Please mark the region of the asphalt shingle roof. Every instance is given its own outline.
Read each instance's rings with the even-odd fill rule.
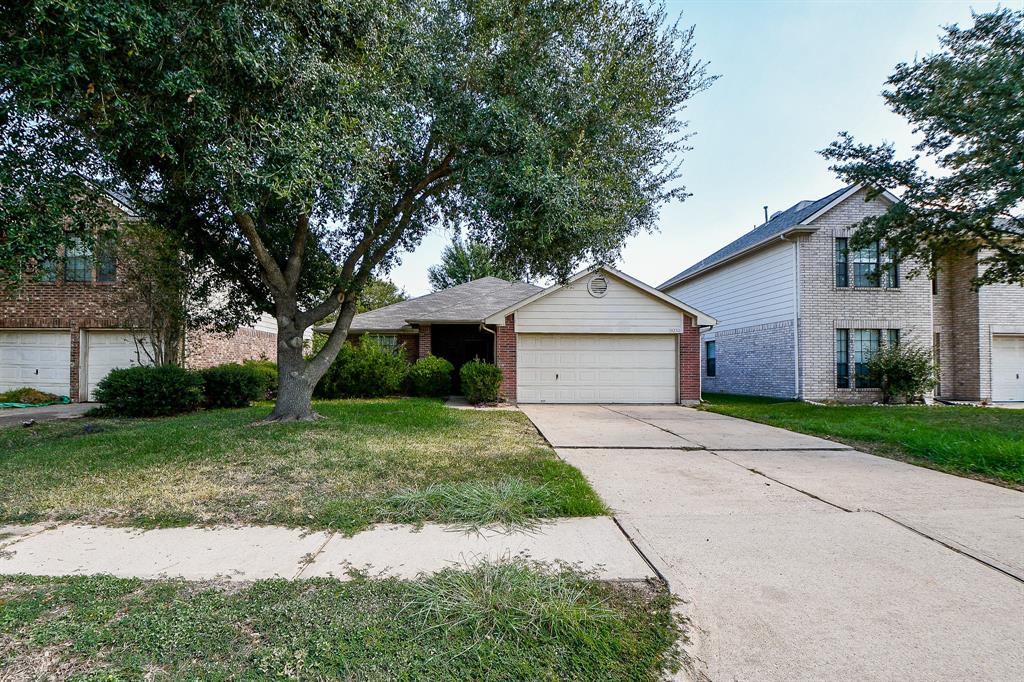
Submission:
[[[353,319],[350,330],[354,332],[369,331],[397,331],[409,326],[408,320],[439,323],[482,322],[485,318],[533,295],[543,289],[525,282],[511,282],[495,277],[485,277],[467,283],[357,315]],[[318,331],[328,331],[333,325],[317,326]]]
[[[822,198],[812,201],[801,201],[785,210],[775,214],[769,221],[757,227],[700,261],[674,276],[657,288],[661,289],[689,276],[712,266],[754,245],[785,232],[847,192],[853,186],[846,186]]]

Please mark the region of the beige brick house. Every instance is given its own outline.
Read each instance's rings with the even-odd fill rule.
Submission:
[[[882,243],[855,251],[847,249],[852,227],[865,216],[883,213],[896,198],[888,193],[868,201],[865,188],[850,185],[814,201],[801,201],[659,286],[659,290],[684,299],[718,319],[718,326],[701,334],[702,380],[706,391],[858,403],[880,399],[880,391],[865,378],[862,367],[876,349],[889,343],[910,342],[932,349],[940,367],[937,397],[971,401],[1024,401],[1024,287],[1011,285],[986,286],[976,290],[970,285],[979,268],[977,252],[942,262],[937,280],[909,274],[915,263],[892,263]]]
[[[119,252],[103,245],[114,243],[100,240],[96,253],[84,248],[62,250],[62,260],[44,273],[29,273],[20,287],[5,298],[0,298],[0,392],[27,386],[84,401],[89,400],[97,384],[111,369],[148,362],[145,354],[137,346],[137,334],[129,328],[122,301],[132,282],[123,281]],[[231,335],[209,332],[189,332],[184,339],[186,365],[195,368],[264,357],[276,358],[276,327],[272,318],[265,315],[251,327],[244,327]],[[110,209],[118,223],[134,219],[134,215],[125,202],[111,196]]]

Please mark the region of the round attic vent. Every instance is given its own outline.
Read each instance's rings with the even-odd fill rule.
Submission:
[[[592,296],[600,298],[606,295],[608,286],[607,279],[601,274],[590,279],[587,286],[589,292]]]

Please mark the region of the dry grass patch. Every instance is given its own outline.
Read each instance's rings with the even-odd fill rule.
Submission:
[[[355,531],[377,521],[442,521],[475,524],[491,518],[506,522],[556,516],[584,516],[604,513],[604,507],[577,470],[557,459],[522,413],[452,410],[433,400],[400,399],[394,400],[321,402],[316,407],[327,419],[312,423],[253,426],[267,407],[211,411],[163,419],[139,420],[88,419],[0,429],[0,521],[75,519],[88,522],[158,526],[197,523],[271,523]]]

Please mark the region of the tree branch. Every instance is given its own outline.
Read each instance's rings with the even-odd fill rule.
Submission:
[[[309,233],[309,213],[303,213],[298,218],[284,273],[284,280],[287,286],[293,288],[297,285],[303,264],[305,249]]]
[[[284,276],[276,261],[266,248],[256,229],[255,223],[249,214],[240,212],[233,215],[236,223],[249,244],[255,255],[263,273],[265,282],[276,292],[285,292],[288,288]]]

